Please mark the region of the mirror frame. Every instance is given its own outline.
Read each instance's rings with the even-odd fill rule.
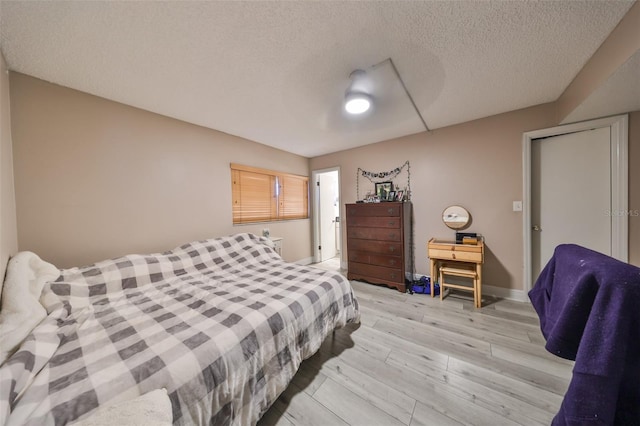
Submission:
[[[444,209],[442,215],[442,219],[446,226],[452,229],[458,230],[466,227],[470,222],[470,214],[464,207],[457,205],[453,205]]]

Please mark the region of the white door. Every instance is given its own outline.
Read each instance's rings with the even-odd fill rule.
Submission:
[[[612,224],[611,139],[609,126],[544,138],[531,140],[531,263],[532,283],[536,280],[539,274],[551,257],[556,246],[565,243],[574,243],[608,255],[612,255]]]
[[[618,115],[523,133],[523,184],[525,208],[523,212],[524,274],[524,294],[530,290],[557,243],[573,242],[604,252],[623,262],[628,262],[628,146],[628,115]],[[609,183],[609,202],[605,202],[603,186]],[[608,239],[604,229],[608,221],[609,225]],[[603,152],[606,146],[607,134],[609,151]],[[540,231],[533,231],[536,226]]]
[[[320,262],[333,258],[337,255],[336,246],[337,223],[336,220],[339,214],[338,195],[338,171],[323,173],[318,175],[319,189],[319,204],[320,226],[320,240],[319,244],[320,248]]]

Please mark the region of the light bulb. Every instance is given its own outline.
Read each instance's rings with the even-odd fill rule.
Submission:
[[[355,115],[364,113],[370,109],[371,105],[371,98],[369,95],[362,93],[348,92],[345,98],[345,103],[344,107],[347,112]]]

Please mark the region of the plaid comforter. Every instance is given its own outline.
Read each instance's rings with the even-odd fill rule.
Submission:
[[[149,256],[131,255],[81,268],[65,269],[58,280],[45,286],[41,300],[49,316],[36,327],[19,349],[0,369],[0,425],[60,425],[89,416],[98,407],[132,399],[154,389],[166,388],[171,399],[175,424],[254,424],[287,386],[303,359],[311,356],[334,328],[359,320],[358,306],[348,281],[339,274],[285,262],[275,252],[267,240],[251,234],[239,234],[234,236],[191,243],[169,252]]]

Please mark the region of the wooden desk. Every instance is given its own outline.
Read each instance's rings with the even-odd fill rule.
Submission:
[[[433,238],[428,241],[427,251],[430,259],[431,273],[431,297],[434,297],[434,284],[438,276],[439,267],[443,263],[447,263],[460,262],[468,264],[475,264],[476,272],[478,276],[478,286],[481,290],[482,280],[482,266],[484,259],[484,243],[481,238],[477,245],[459,244],[454,241],[440,240]]]

